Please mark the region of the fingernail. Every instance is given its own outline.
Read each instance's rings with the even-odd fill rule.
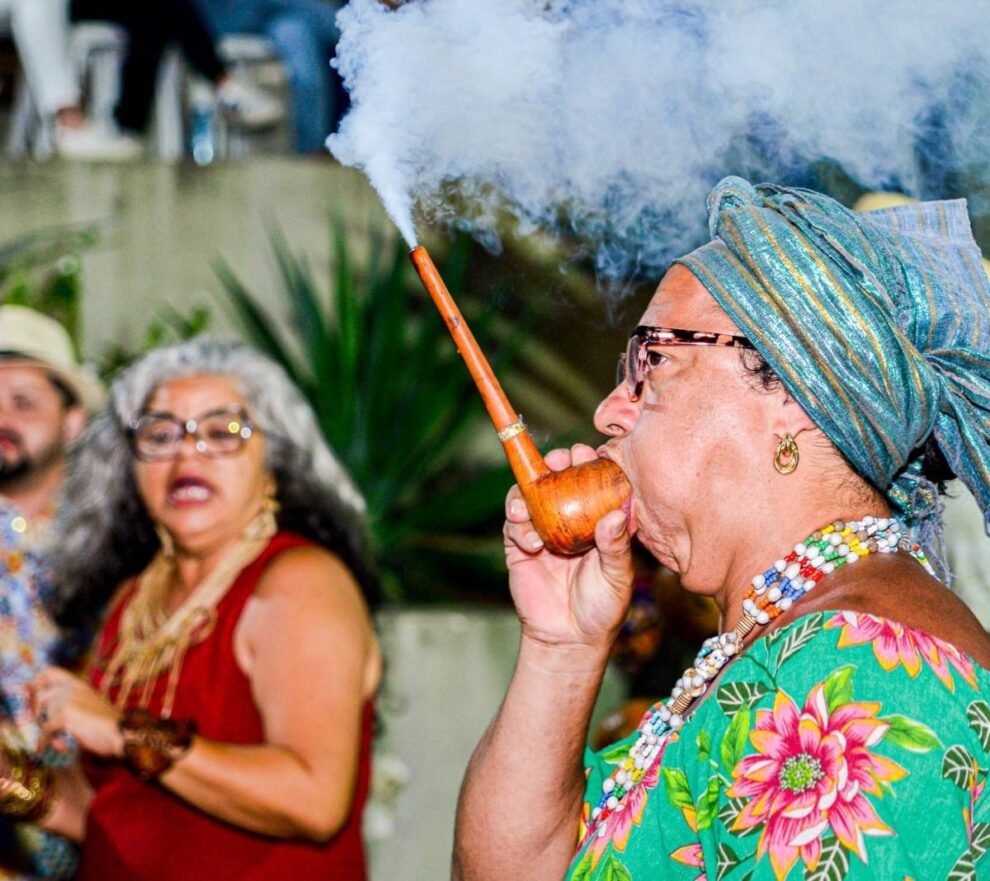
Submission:
[[[623,535],[626,531],[627,525],[626,520],[624,517],[620,522],[615,525],[612,530],[613,536],[617,538]]]
[[[510,504],[509,509],[509,513],[513,516],[517,516],[522,513],[522,504],[518,499],[514,499]]]
[[[536,549],[542,548],[545,544],[538,534],[534,531],[529,533],[528,537],[529,543],[531,548]]]

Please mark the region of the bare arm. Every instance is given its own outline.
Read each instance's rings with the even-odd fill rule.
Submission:
[[[532,546],[532,525],[517,488],[509,493],[505,533],[512,594],[522,625],[522,638],[514,676],[502,705],[471,759],[459,799],[452,877],[457,881],[484,881],[511,878],[515,881],[549,881],[563,876],[575,849],[584,783],[582,756],[589,718],[607,662],[609,650],[630,600],[632,565],[625,513],[611,512],[598,523],[595,549],[579,558],[559,558]],[[564,468],[572,457],[560,451],[547,458],[551,467]],[[574,461],[589,459],[594,453],[585,447],[574,449]]]
[[[378,649],[366,608],[355,583],[341,564],[324,552],[308,548],[285,553],[269,568],[235,635],[238,659],[250,679],[264,725],[265,744],[257,746],[237,746],[196,739],[192,750],[161,779],[165,786],[203,810],[244,828],[277,836],[302,836],[317,840],[329,839],[345,824],[350,811],[357,774],[363,707],[376,688],[379,676]]]
[[[86,819],[93,794],[93,790],[79,765],[75,764],[68,768],[57,771],[54,778],[54,795],[51,808],[39,824],[42,828],[68,838],[78,843],[84,839]]]
[[[299,548],[280,555],[266,571],[236,630],[234,643],[238,662],[250,680],[264,728],[265,743],[249,746],[220,743],[197,736],[184,756],[160,778],[163,786],[207,813],[246,829],[269,835],[327,840],[347,821],[353,796],[359,756],[363,706],[377,686],[380,668],[377,644],[366,607],[351,576],[338,560],[319,548]],[[85,748],[104,756],[122,756],[122,739],[116,727],[120,714],[89,687],[64,670],[48,670],[38,695],[45,704],[51,730],[63,728],[73,733]]]
[[[503,703],[472,755],[460,794],[456,824],[453,877],[459,881],[481,881],[498,878],[547,881],[563,877],[575,849],[585,779],[581,762],[588,723],[607,659],[607,649],[599,654],[557,651],[523,638],[513,678]]]

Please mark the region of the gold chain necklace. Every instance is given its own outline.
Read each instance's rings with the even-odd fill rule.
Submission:
[[[168,680],[161,710],[163,719],[171,716],[182,663],[188,648],[202,641],[211,633],[217,618],[216,608],[242,570],[260,554],[277,530],[274,510],[268,504],[245,529],[238,543],[173,612],[167,612],[167,602],[176,582],[177,566],[174,556],[162,548],[138,579],[137,587],[121,617],[116,643],[100,684],[100,691],[108,697],[115,686],[118,690],[113,702],[118,707],[124,707],[135,685],[142,685],[139,707],[147,708],[159,675],[168,669]]]

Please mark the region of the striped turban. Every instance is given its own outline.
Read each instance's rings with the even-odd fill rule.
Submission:
[[[941,507],[935,486],[922,475],[921,449],[932,436],[950,466],[975,496],[985,516],[990,508],[990,286],[971,232],[964,200],[919,203],[857,214],[820,193],[728,177],[715,186],[708,199],[711,242],[679,260],[702,282],[778,375],[787,390],[860,473],[886,494],[894,510],[910,525],[931,556],[941,557]]]

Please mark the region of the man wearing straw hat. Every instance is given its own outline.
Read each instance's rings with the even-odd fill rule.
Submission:
[[[80,364],[68,334],[58,322],[22,305],[0,305],[0,740],[6,745],[34,750],[39,733],[23,686],[42,668],[59,659],[62,643],[46,608],[53,587],[41,542],[56,504],[67,449],[85,427],[88,412],[102,406],[104,393],[101,383]],[[67,877],[74,867],[74,849],[68,842],[24,824],[0,830],[0,877]]]

